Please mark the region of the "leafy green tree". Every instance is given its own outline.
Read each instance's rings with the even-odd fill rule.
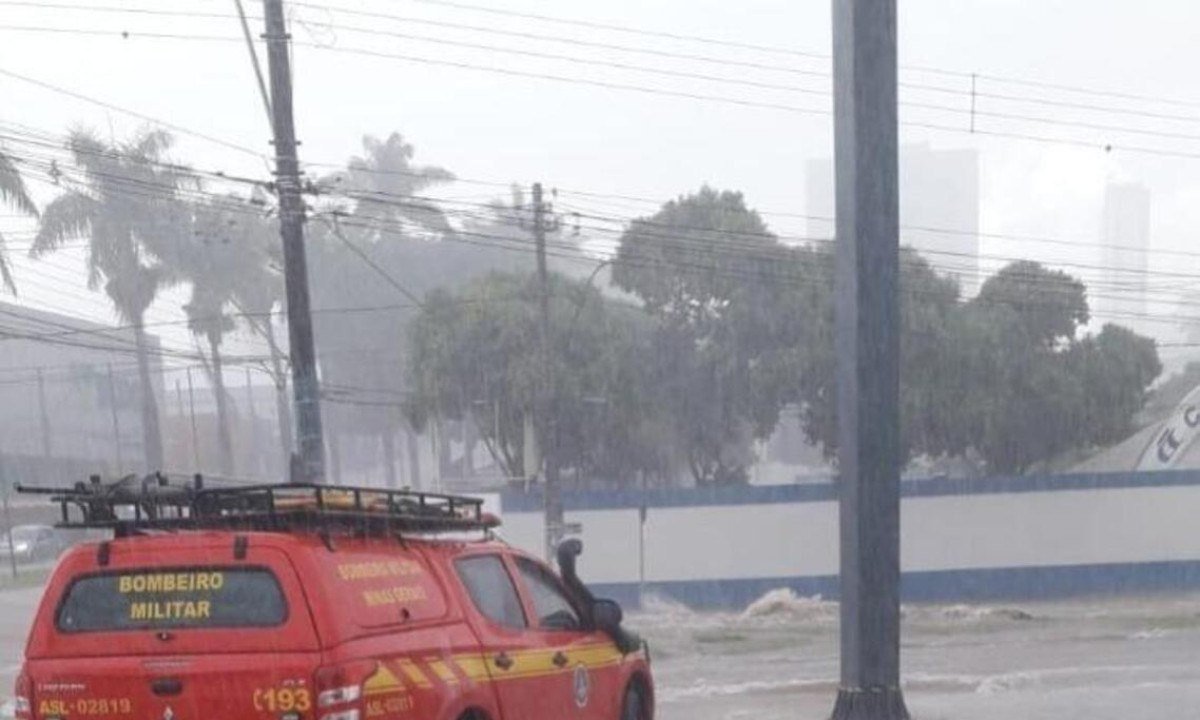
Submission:
[[[1200,290],[1193,289],[1182,293],[1177,302],[1179,316],[1178,329],[1182,331],[1187,342],[1192,343],[1200,342],[1200,319],[1197,319],[1197,310],[1200,306]]]
[[[380,307],[380,311],[316,316],[315,324],[331,434],[380,435],[387,468],[392,468],[394,434],[400,429],[407,435],[410,473],[416,476],[417,437],[399,407],[409,390],[406,377],[395,369],[404,365],[409,341],[408,327],[424,297],[434,289],[458,289],[490,272],[529,269],[535,265],[530,252],[513,251],[529,241],[529,232],[520,222],[528,219],[523,197],[516,191],[511,204],[500,202],[469,212],[444,211],[425,194],[454,178],[448,170],[414,162],[415,150],[396,133],[384,141],[366,137],[363,156],[350,159],[347,169],[317,183],[330,198],[318,207],[309,228],[312,237],[310,263],[315,307]]]
[[[1096,446],[1110,445],[1123,440],[1135,431],[1134,418],[1147,402],[1149,386],[1163,371],[1153,339],[1138,335],[1127,328],[1107,323],[1097,335],[1083,338],[1070,349],[1067,360],[1073,376],[1079,379],[1085,390],[1081,442]]]
[[[747,207],[741,194],[704,187],[697,193],[668,202],[655,215],[633,221],[622,236],[614,263],[613,283],[641,298],[645,312],[657,320],[656,356],[666,362],[659,377],[660,399],[672,420],[692,477],[697,484],[744,482],[753,457],[752,441],[769,436],[790,396],[793,372],[809,373],[822,360],[807,343],[823,330],[821,322],[830,307],[820,288],[829,283],[824,260],[810,248],[786,248],[778,242],[757,213]]]
[[[959,343],[962,326],[959,285],[951,278],[939,275],[926,260],[911,248],[902,248],[900,262],[901,378],[901,425],[902,445],[906,459],[914,454],[959,455],[970,445],[969,420],[962,401],[971,384],[971,374],[962,372],[969,350]],[[825,247],[813,249],[807,297],[791,297],[776,311],[801,327],[780,335],[781,350],[790,361],[780,372],[790,381],[788,398],[800,408],[802,421],[809,439],[820,444],[830,458],[837,452],[835,352],[833,338],[833,249]],[[810,307],[807,313],[797,308]]]
[[[712,324],[728,313],[732,302],[764,268],[764,263],[781,247],[759,215],[747,207],[741,193],[716,190],[706,186],[697,193],[669,201],[653,216],[633,220],[621,238],[614,264],[613,280],[619,287],[640,296],[647,311],[678,327],[690,327],[694,333],[713,332]]]
[[[1072,449],[1119,441],[1131,432],[1133,419],[1145,402],[1147,388],[1162,370],[1153,341],[1126,329],[1108,325],[1096,336],[1079,336],[1089,316],[1084,283],[1062,272],[1050,270],[1033,261],[1011,263],[985,282],[978,296],[963,309],[963,333],[956,342],[971,351],[960,372],[971,381],[962,396],[970,412],[969,424],[973,445],[994,472],[1020,472]]]
[[[1074,338],[1079,328],[1088,322],[1089,312],[1084,283],[1064,272],[1050,270],[1035,261],[1022,260],[1010,263],[984,282],[973,304],[1007,308],[1008,319],[1002,321],[1005,328],[1025,335],[1033,344],[1050,348]]]
[[[914,250],[904,247],[901,252],[901,435],[906,457],[918,454],[936,457],[962,455],[971,444],[969,409],[963,403],[973,381],[971,374],[963,372],[970,349],[961,342],[963,322],[959,284],[951,277],[939,275],[933,267]]]
[[[1190,361],[1180,370],[1153,388],[1149,394],[1145,406],[1138,415],[1135,423],[1144,425],[1163,419],[1173,411],[1188,393],[1200,385],[1200,362]]]
[[[38,218],[38,211],[17,168],[16,164],[10,156],[0,150],[0,200],[21,212],[34,218]],[[0,232],[0,279],[8,290],[15,295],[17,290],[6,255],[4,237]]]
[[[654,216],[634,221],[622,239],[614,271],[615,283],[641,297],[645,310],[659,322],[656,355],[671,369],[656,377],[657,396],[672,422],[697,483],[739,481],[745,477],[751,439],[770,436],[784,403],[796,404],[807,435],[832,455],[837,446],[835,356],[833,341],[833,249],[828,246],[783,248],[739,194],[707,189],[668,203]],[[904,248],[901,257],[901,416],[905,455],[958,456],[974,450],[996,472],[1021,472],[1071,449],[1113,441],[1129,431],[1149,385],[1161,370],[1152,341],[1120,328],[1105,328],[1097,337],[1078,337],[1089,317],[1085,286],[1077,278],[1030,261],[1012,262],[986,281],[975,299],[963,302],[957,282],[940,273],[915,251]]]
[[[1034,334],[1021,323],[1021,314],[1008,307],[975,305],[967,308],[967,333],[960,339],[975,351],[975,363],[961,368],[972,384],[964,398],[970,408],[972,444],[993,472],[1022,473],[1039,461],[1047,460],[1074,446],[1083,394],[1082,384],[1071,375],[1059,351],[1030,342]]]
[[[474,281],[457,292],[435,291],[411,327],[412,342],[408,371],[412,392],[407,412],[419,427],[436,416],[473,421],[496,461],[509,476],[524,476],[525,431],[544,392],[549,396],[557,436],[546,448],[567,478],[601,477],[627,481],[639,474],[662,477],[670,464],[669,443],[660,443],[663,425],[655,423],[654,399],[645,392],[650,383],[642,370],[652,351],[645,321],[635,309],[609,301],[588,285],[552,275],[549,368],[539,347],[539,286],[532,276],[494,273]]]
[[[53,252],[70,240],[83,237],[88,241],[87,264],[89,289],[104,288],[119,316],[133,327],[141,392],[142,416],[146,462],[152,468],[162,468],[163,457],[158,410],[148,359],[150,348],[144,325],[144,315],[160,290],[174,281],[170,268],[161,262],[187,227],[185,205],[179,201],[178,189],[195,181],[190,174],[162,161],[172,144],[172,137],[164,131],[143,131],[127,142],[109,145],[86,131],[73,131],[67,144],[76,165],[83,170],[85,181],[68,189],[45,208],[30,254],[35,259]]]

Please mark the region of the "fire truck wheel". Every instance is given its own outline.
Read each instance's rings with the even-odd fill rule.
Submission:
[[[620,720],[646,720],[644,696],[641,688],[636,682],[631,682],[625,693]]]

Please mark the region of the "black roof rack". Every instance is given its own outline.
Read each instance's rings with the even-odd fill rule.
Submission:
[[[155,531],[214,529],[291,532],[386,534],[487,531],[499,525],[497,517],[483,512],[480,498],[404,490],[301,484],[269,484],[206,488],[200,474],[185,483],[173,484],[167,476],[159,473],[144,477],[130,476],[106,484],[97,476],[68,488],[17,487],[17,492],[46,495],[61,507],[60,529],[110,529],[119,537]]]

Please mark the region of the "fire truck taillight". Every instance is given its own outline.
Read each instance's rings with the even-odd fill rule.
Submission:
[[[32,717],[33,689],[33,684],[31,678],[23,672],[16,681],[14,704],[14,717],[20,720],[27,720]]]
[[[318,669],[315,679],[319,720],[361,720],[362,714],[361,704],[366,682],[378,672],[379,666],[378,661],[366,660]]]

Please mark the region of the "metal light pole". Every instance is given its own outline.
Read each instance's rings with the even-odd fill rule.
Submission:
[[[4,523],[7,529],[6,537],[7,539],[7,549],[9,553],[11,569],[11,574],[14,579],[18,577],[18,569],[16,557],[15,540],[13,533],[14,526],[11,513],[10,504],[10,496],[11,484],[5,476],[2,463],[0,463],[0,488],[3,492],[3,503]]]
[[[841,685],[832,717],[836,720],[907,720],[908,714],[899,683],[900,597],[899,517],[900,513],[899,302],[897,84],[897,0],[833,0],[833,23],[837,252],[836,275],[836,333],[839,442],[841,658]]]

